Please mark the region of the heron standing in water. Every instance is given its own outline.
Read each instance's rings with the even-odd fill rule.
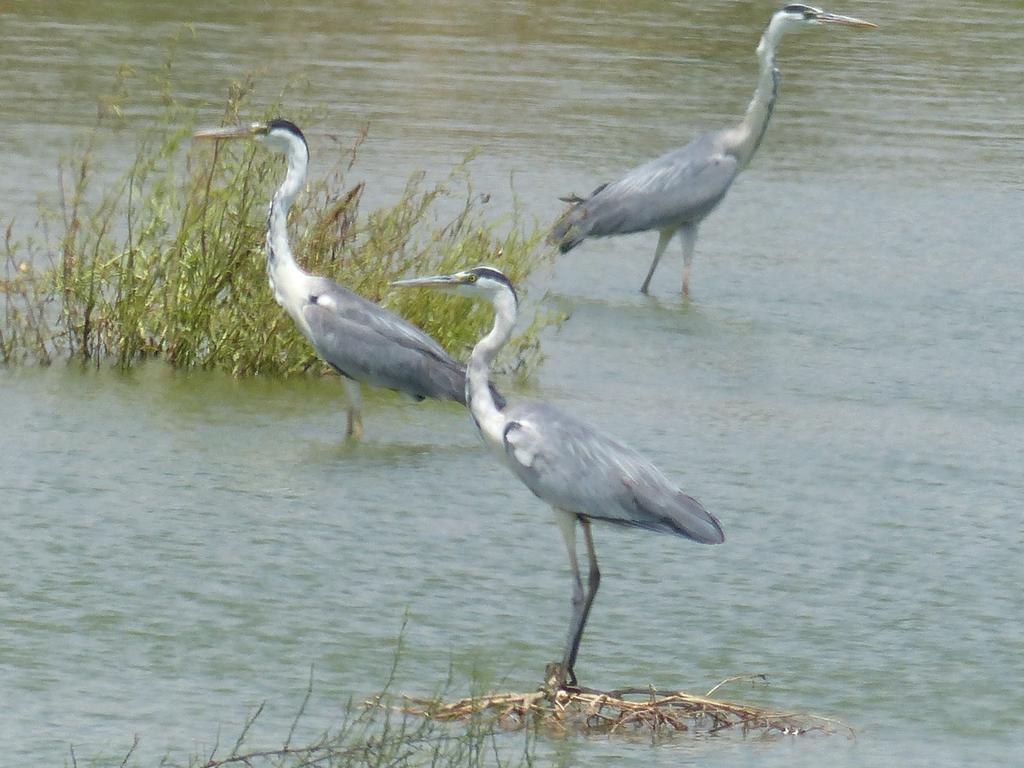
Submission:
[[[563,199],[573,205],[553,227],[548,239],[564,254],[589,237],[601,237],[652,230],[660,232],[652,263],[640,289],[645,295],[664,251],[675,233],[681,233],[684,262],[682,285],[683,296],[688,296],[692,260],[700,223],[722,200],[738,174],[750,161],[760,144],[775,106],[781,76],[775,64],[775,54],[782,37],[789,31],[809,26],[832,25],[873,29],[875,24],[848,16],[839,15],[801,4],[790,4],[773,14],[757,48],[760,69],[756,89],[742,121],[736,126],[704,134],[689,144],[636,167],[617,180],[600,186],[586,199],[573,196]]]
[[[491,301],[496,312],[492,330],[474,346],[467,369],[466,399],[474,421],[485,442],[533,493],[552,506],[566,543],[573,579],[572,616],[566,645],[555,683],[560,688],[576,685],[574,666],[582,635],[601,577],[590,528],[591,520],[678,535],[701,543],[718,544],[725,540],[720,522],[693,498],[682,491],[641,454],[560,409],[538,402],[519,402],[500,407],[492,398],[488,368],[509,338],[518,314],[518,298],[515,289],[504,273],[489,267],[479,267],[454,274],[401,280],[392,285],[436,288]],[[587,587],[585,592],[577,556],[575,523],[581,526],[589,564]]]
[[[289,120],[275,119],[266,122],[197,131],[195,139],[253,139],[287,157],[287,172],[269,207],[266,241],[267,273],[276,301],[287,311],[319,355],[342,376],[348,393],[347,436],[359,439],[363,435],[361,382],[405,393],[418,400],[429,398],[465,403],[465,367],[450,356],[436,340],[414,325],[330,279],[304,272],[290,250],[287,226],[288,211],[305,183],[309,157],[307,142],[301,130]]]

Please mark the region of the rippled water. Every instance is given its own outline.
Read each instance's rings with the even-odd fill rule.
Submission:
[[[876,33],[806,32],[782,47],[783,94],[760,154],[701,232],[690,304],[678,300],[678,249],[658,273],[653,299],[636,293],[654,248],[652,234],[586,244],[558,262],[545,288],[573,317],[544,340],[549,357],[528,394],[571,406],[650,455],[721,518],[729,540],[720,548],[601,527],[594,533],[605,576],[581,652],[579,674],[595,687],[645,683],[700,690],[733,673],[766,672],[771,684],[736,696],[833,716],[856,727],[858,738],[676,738],[664,745],[584,738],[539,745],[559,764],[1011,765],[1024,727],[1022,448],[1021,198],[1024,17],[1017,2],[933,3],[857,2],[833,9],[878,21]],[[0,745],[10,764],[64,764],[70,752],[119,760],[138,733],[143,765],[231,739],[253,706],[268,702],[261,740],[280,741],[315,670],[309,732],[330,723],[341,702],[382,686],[404,621],[406,644],[396,687],[430,694],[453,672],[457,688],[474,676],[495,687],[531,688],[562,643],[569,593],[564,551],[548,511],[485,453],[458,407],[371,396],[365,445],[345,446],[337,381],[235,381],[149,366],[128,376],[57,368],[0,372],[0,521]],[[324,115],[308,132],[315,163],[371,122],[359,166],[372,201],[390,201],[414,168],[438,177],[475,145],[474,179],[499,214],[513,203],[509,179],[528,214],[549,222],[559,193],[587,191],[617,172],[741,114],[753,86],[756,41],[772,4],[508,3],[493,8],[458,1],[260,6],[225,1],[199,4],[9,3],[0,8],[3,196],[21,231],[30,233],[36,199],[54,193],[56,158],[89,123],[118,63],[133,65],[136,94],[119,138],[128,148],[159,105],[145,84],[161,67],[164,40],[192,22],[177,44],[178,96],[214,121],[228,82],[255,68],[266,100],[292,80],[285,104]]]

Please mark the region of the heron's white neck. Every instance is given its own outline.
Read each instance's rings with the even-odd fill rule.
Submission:
[[[287,151],[288,166],[285,178],[271,201],[268,217],[266,245],[267,269],[271,287],[279,304],[294,314],[293,308],[301,305],[302,296],[294,295],[301,292],[303,280],[307,275],[298,265],[290,249],[287,224],[290,207],[304,185],[308,163],[308,151],[304,142],[297,137],[289,137]],[[302,327],[303,321],[296,316],[296,320]]]
[[[741,168],[745,167],[758,148],[765,133],[776,102],[781,76],[775,65],[775,56],[778,45],[786,30],[786,19],[777,13],[771,20],[761,38],[756,51],[760,66],[758,81],[753,97],[739,126],[734,130],[730,138]]]
[[[495,404],[489,384],[489,369],[498,353],[507,342],[517,319],[517,301],[511,290],[502,290],[493,297],[495,316],[492,330],[475,345],[467,366],[466,397],[471,413],[485,441],[496,447],[502,446],[506,419]]]

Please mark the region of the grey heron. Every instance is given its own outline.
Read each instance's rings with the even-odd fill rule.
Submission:
[[[517,317],[518,299],[515,288],[504,274],[492,267],[478,267],[457,273],[396,281],[395,286],[438,288],[491,301],[496,312],[492,330],[475,345],[468,364],[466,401],[483,440],[534,494],[552,506],[566,544],[573,579],[572,614],[566,645],[556,680],[558,688],[576,684],[574,666],[583,632],[601,578],[590,528],[592,520],[674,534],[708,545],[725,541],[721,523],[696,500],[682,491],[644,456],[568,413],[541,402],[519,402],[502,407],[492,398],[488,370],[498,352],[508,340]],[[575,523],[580,522],[589,564],[587,588],[585,593],[577,556]]]
[[[572,196],[563,199],[572,205],[555,224],[548,238],[564,254],[588,238],[657,230],[659,237],[652,263],[640,289],[645,295],[664,251],[676,231],[681,235],[684,263],[682,286],[683,295],[688,297],[691,266],[699,225],[720,203],[741,170],[745,168],[761,143],[776,102],[781,76],[775,64],[776,49],[786,32],[803,27],[821,25],[874,28],[875,24],[857,18],[835,14],[802,4],[789,4],[773,15],[756,48],[760,69],[756,89],[744,117],[738,125],[704,134],[687,145],[636,167],[617,180],[601,185],[587,198]]]
[[[269,206],[266,241],[266,265],[271,289],[278,304],[284,308],[319,355],[342,376],[348,395],[347,436],[359,439],[363,432],[360,382],[405,393],[418,400],[429,398],[465,403],[465,366],[451,357],[436,340],[414,325],[330,279],[308,273],[299,266],[289,246],[287,220],[290,207],[305,184],[309,157],[307,142],[301,130],[291,121],[278,118],[271,121],[197,131],[193,137],[201,139],[250,138],[287,157],[287,171]]]

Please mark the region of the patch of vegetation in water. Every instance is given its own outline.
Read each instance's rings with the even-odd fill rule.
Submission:
[[[274,738],[267,733],[269,726],[263,722],[264,703],[251,711],[235,736],[222,740],[219,734],[211,747],[183,758],[168,750],[158,761],[143,756],[148,746],[137,736],[124,754],[113,759],[110,755],[78,756],[73,746],[70,751],[71,765],[118,765],[122,767],[156,765],[166,768],[177,766],[192,768],[312,768],[412,768],[417,765],[438,768],[509,768],[534,765],[538,734],[530,729],[517,734],[506,731],[487,718],[471,718],[455,725],[403,712],[387,703],[391,681],[383,692],[366,703],[351,699],[339,706],[331,727],[312,733],[307,722],[311,714],[313,687],[312,672],[304,699],[286,732]]]
[[[267,204],[285,169],[281,157],[249,143],[191,145],[196,112],[179,106],[170,95],[170,58],[159,87],[166,105],[162,120],[145,132],[126,174],[97,191],[101,142],[112,140],[110,125],[123,117],[130,70],[121,68],[111,93],[101,99],[98,121],[59,168],[57,206],[40,212],[39,238],[18,242],[7,225],[0,281],[0,361],[9,364],[48,364],[61,359],[100,365],[107,361],[126,369],[146,359],[160,358],[174,367],[220,369],[237,376],[267,374],[284,376],[327,369],[273,298],[265,274],[264,241]],[[388,292],[389,282],[404,276],[452,271],[485,263],[500,267],[519,285],[546,261],[540,228],[526,225],[516,210],[497,220],[487,215],[488,196],[474,191],[466,159],[442,183],[428,184],[422,172],[413,172],[399,198],[391,206],[362,211],[364,184],[347,182],[366,132],[365,126],[327,172],[310,183],[291,210],[290,223],[294,253],[307,271],[329,277],[400,314],[430,333],[457,357],[462,357],[490,324],[490,308],[427,291]],[[507,348],[500,366],[524,379],[541,357],[539,331],[562,318],[555,313],[539,311]],[[252,78],[231,85],[223,115],[224,124],[254,119],[249,104],[255,83]],[[256,118],[268,118],[281,112],[281,98]],[[313,147],[312,164],[329,152]],[[301,110],[291,117],[301,121],[310,117]],[[443,218],[440,209],[457,211]]]

